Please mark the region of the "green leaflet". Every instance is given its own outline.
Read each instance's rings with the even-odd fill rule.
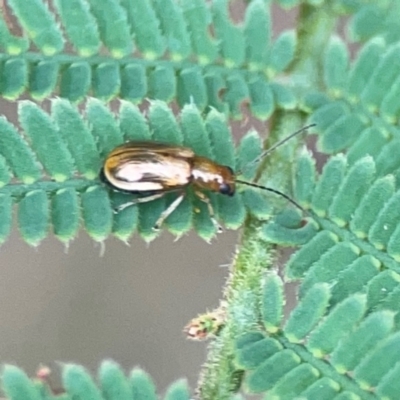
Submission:
[[[383,339],[389,335],[393,327],[393,313],[387,311],[375,312],[369,316],[348,336],[340,342],[331,356],[331,361],[335,368],[341,373],[354,370],[353,369],[358,365],[368,352],[372,348]]]
[[[292,214],[293,210],[286,210],[279,214],[267,224],[264,225],[261,233],[262,237],[269,241],[287,246],[294,246],[304,244],[310,241],[316,234],[318,230],[318,225],[311,220],[310,221],[304,220],[298,217],[293,225],[287,225],[286,216]]]
[[[0,225],[0,243],[4,242],[10,233],[11,229],[12,219],[12,200],[10,195],[6,194],[2,194],[0,197],[0,219],[2,222]]]
[[[287,264],[285,274],[286,272],[287,279],[291,280],[301,278],[314,263],[319,260],[319,258],[335,245],[338,241],[338,237],[335,235],[327,231],[322,231],[316,235],[298,251],[292,255]]]
[[[340,384],[329,378],[325,377],[316,381],[299,395],[308,399],[330,399],[337,394],[340,388]]]
[[[79,219],[80,215],[79,210],[79,200],[77,192],[71,188],[65,188],[57,191],[52,198],[51,210],[52,214],[52,222],[54,233],[58,238],[60,240],[67,243],[76,236],[79,228]]]
[[[377,385],[382,377],[390,371],[396,364],[399,358],[399,354],[400,332],[398,332],[393,334],[384,340],[372,351],[368,354],[354,370],[354,377],[363,387],[368,388]]]
[[[173,100],[176,94],[176,85],[175,72],[172,67],[166,66],[158,66],[150,73],[148,83],[149,96],[163,101],[169,102]]]
[[[368,189],[375,175],[375,165],[371,157],[365,157],[355,163],[353,167],[350,168],[347,174],[344,178],[339,188],[337,193],[333,198],[332,204],[329,207],[328,212],[330,219],[331,219],[340,226],[343,226],[350,221],[354,212],[359,204],[360,200],[364,195]]]
[[[91,132],[97,145],[97,147],[101,157],[103,158],[115,147],[122,142],[122,135],[118,127],[115,117],[112,113],[103,103],[98,100],[91,98],[88,102],[86,110],[88,121],[91,127]]]
[[[273,274],[269,274],[266,278],[264,285],[264,295],[262,299],[262,316],[265,329],[269,332],[276,332],[280,326],[283,316],[284,297],[283,294],[283,284],[279,277]]]
[[[207,93],[208,103],[210,107],[219,111],[220,112],[224,112],[228,113],[229,109],[228,104],[222,101],[222,94],[226,89],[226,83],[223,77],[221,71],[209,71],[204,77],[206,89]]]
[[[351,99],[359,97],[365,87],[365,83],[369,78],[375,67],[384,48],[385,43],[382,39],[378,37],[367,43],[360,51],[356,59],[351,68],[349,78],[349,86],[348,91]]]
[[[397,170],[400,166],[400,164],[396,155],[400,148],[400,140],[395,139],[385,145],[382,150],[376,158],[377,172],[381,175],[387,174]]]
[[[149,127],[147,123],[146,119],[140,111],[138,107],[129,102],[125,101],[121,101],[121,106],[119,112],[119,127],[123,133],[124,138],[126,141],[141,140],[150,140],[151,136]]]
[[[104,361],[99,369],[99,379],[103,397],[104,397],[110,400],[131,400],[132,398],[130,386],[126,377],[123,371],[119,365],[114,362],[110,361]]]
[[[327,163],[324,165],[323,170],[312,194],[312,207],[316,214],[321,217],[325,217],[328,209],[334,196],[337,192],[343,180],[346,170],[346,158],[341,154],[340,154],[329,159]],[[314,173],[312,173],[313,177]]]
[[[228,0],[215,0],[212,5],[213,20],[215,25],[217,38],[220,39],[221,52],[224,59],[225,65],[231,68],[234,67],[238,67],[243,64],[245,57],[245,40],[241,26],[235,26],[229,15],[228,4],[229,6]]]
[[[0,46],[2,50],[9,54],[16,55],[27,50],[29,46],[29,42],[27,38],[18,36],[11,34],[10,30],[7,24],[4,19],[0,17]],[[0,15],[3,17],[3,9]]]
[[[306,336],[315,326],[322,316],[324,315],[329,303],[330,295],[328,284],[317,284],[302,298],[294,310],[293,310],[285,324],[284,331],[286,336],[290,342],[297,343],[303,340]]]
[[[271,82],[270,87],[272,90],[276,107],[286,110],[294,110],[297,105],[297,99],[294,93],[289,89],[285,86]]]
[[[174,383],[169,387],[167,391],[164,399],[167,400],[190,400],[190,394],[188,388],[187,383],[185,380],[181,380]]]
[[[155,10],[160,20],[161,27],[167,41],[167,45],[170,52],[172,60],[179,61],[188,57],[192,51],[191,46],[190,39],[185,22],[182,9],[178,5],[178,4],[171,0],[156,0],[154,3]]]
[[[201,74],[200,68],[196,67],[190,67],[182,70],[179,74],[177,84],[177,95],[180,106],[182,107],[186,104],[194,103],[201,109],[205,108],[207,104],[207,95],[205,83]]]
[[[271,51],[269,57],[268,69],[271,73],[275,73],[280,72],[285,70],[293,59],[295,51],[297,44],[297,39],[296,35],[294,31],[285,31],[279,35],[276,40],[271,47]]]
[[[102,241],[106,239],[111,232],[112,224],[112,213],[110,205],[110,201],[106,191],[103,187],[93,186],[87,189],[81,196],[82,215],[85,228],[89,235],[96,241]]]
[[[61,18],[69,39],[72,43],[79,54],[86,57],[95,54],[98,50],[100,46],[100,41],[98,29],[95,19],[90,12],[89,5],[82,0],[56,0],[55,5]],[[80,28],[84,26],[84,31]]]
[[[130,38],[130,28],[128,24],[127,12],[119,3],[111,2],[107,3],[106,5],[102,2],[98,0],[89,0],[90,7],[98,26],[100,37],[103,42],[115,58],[120,58],[132,52],[134,48],[132,41]],[[118,29],[113,29],[114,21],[118,21],[119,26]]]
[[[143,65],[131,62],[124,66],[121,70],[121,98],[130,101],[134,103],[138,103],[141,101],[148,91],[148,84],[146,78],[146,71]]]
[[[6,99],[10,100],[14,100],[20,96],[24,91],[28,83],[28,66],[26,60],[19,58],[13,58],[8,60],[3,64],[1,73],[2,75],[1,90],[2,94]]]
[[[83,61],[81,62],[76,62],[72,63],[66,68],[62,72],[60,86],[60,92],[61,96],[66,98],[73,102],[79,102],[83,100],[89,89],[91,84],[92,74],[90,65],[87,62]]]
[[[381,381],[377,387],[376,392],[379,396],[384,397],[391,398],[395,398],[399,392],[400,387],[399,386],[399,382],[398,378],[400,371],[400,365],[396,363],[396,366],[389,371]]]
[[[352,146],[347,154],[348,163],[352,163],[361,158],[366,154],[368,154],[376,159],[380,154],[381,150],[387,142],[389,135],[385,130],[374,127],[364,129],[359,136]]]
[[[331,304],[336,304],[344,299],[353,293],[362,292],[366,286],[380,271],[382,264],[375,258],[369,255],[364,255],[358,258],[354,261],[345,269],[338,274],[337,279],[332,289],[332,293]]]
[[[303,207],[308,208],[310,203],[315,183],[315,161],[310,152],[304,147],[303,147],[302,151],[298,157],[294,166],[293,179],[293,192],[294,196],[297,200]]]
[[[307,347],[311,353],[318,357],[322,357],[332,352],[335,348],[340,340],[348,334],[363,316],[366,309],[366,296],[357,294],[349,297],[341,303],[336,306],[325,320],[324,319],[309,336],[307,340]]]
[[[235,361],[237,365],[241,368],[248,369],[254,369],[267,359],[277,352],[282,350],[282,347],[279,342],[271,338],[262,338],[262,339],[246,345],[238,350]]]
[[[43,2],[39,0],[30,1],[28,5],[22,0],[10,0],[9,4],[25,31],[28,32],[31,39],[40,50],[46,55],[52,55],[62,50],[64,46],[62,34],[56,23],[54,16]],[[46,30],[42,28],[46,26]]]
[[[371,243],[373,243],[376,248],[381,249],[385,248],[389,241],[391,236],[396,228],[398,219],[400,215],[396,206],[396,205],[400,199],[400,192],[396,192],[384,205],[370,229],[368,233],[368,238]]]
[[[9,169],[16,178],[25,183],[32,183],[40,178],[41,171],[36,160],[36,157],[32,150],[22,136],[18,132],[15,127],[11,124],[2,116],[0,119],[0,128],[3,133],[0,137],[0,151],[3,157],[6,161]]]
[[[129,378],[129,382],[131,389],[132,396],[133,400],[139,400],[144,399],[155,400],[157,399],[156,390],[155,386],[151,378],[147,373],[140,369],[136,368],[131,371]]]
[[[183,0],[181,4],[185,18],[188,23],[188,29],[191,39],[193,49],[196,54],[200,64],[210,64],[217,56],[217,48],[216,41],[211,36],[208,31],[208,27],[211,20],[210,14],[208,9],[202,1],[198,0]]]
[[[324,79],[326,86],[333,97],[337,97],[341,95],[346,86],[348,77],[347,74],[349,54],[348,55],[347,47],[344,42],[337,37],[331,38],[331,40],[325,54]]]
[[[125,8],[130,26],[131,34],[132,36],[136,37],[136,40],[138,48],[146,59],[154,59],[162,56],[165,50],[165,39],[162,35],[156,15],[154,10],[149,3],[143,0],[139,0],[134,2],[123,0],[120,4]]]
[[[260,393],[273,388],[276,383],[280,381],[281,378],[285,376],[297,366],[300,362],[300,358],[291,350],[283,350],[274,354],[268,358],[253,371],[248,373],[244,381],[244,385],[249,392],[256,393]]]
[[[114,62],[105,62],[100,64],[94,69],[93,73],[92,80],[94,84],[94,96],[104,101],[108,101],[115,97],[119,93],[121,84],[121,80],[120,76],[119,65]]]
[[[10,182],[11,177],[10,172],[5,159],[3,156],[0,156],[0,187],[4,186],[5,185]]]
[[[304,363],[293,369],[282,378],[275,387],[271,390],[270,394],[273,396],[277,396],[278,398],[288,400],[293,398],[297,393],[301,393],[314,383],[318,379],[319,375],[318,370],[306,363]]]
[[[78,171],[89,179],[93,179],[97,176],[100,165],[99,155],[96,148],[96,142],[86,124],[84,124],[78,111],[66,100],[59,99],[52,102],[52,116],[59,128],[59,132],[67,144],[69,150],[74,159]]]
[[[29,84],[32,96],[36,100],[42,100],[47,97],[55,90],[59,73],[59,64],[52,60],[50,61],[42,61],[36,64],[30,74],[30,80]]]
[[[64,389],[74,397],[80,398],[85,398],[90,396],[93,400],[101,400],[102,398],[100,390],[96,386],[93,380],[90,376],[88,372],[82,367],[78,365],[72,364],[66,364],[63,369],[62,374],[62,378]]]
[[[377,109],[394,82],[398,74],[400,47],[398,46],[393,46],[388,51],[380,60],[362,93],[361,99],[367,108],[371,110]]]
[[[389,175],[375,181],[368,190],[354,214],[350,224],[350,229],[359,237],[366,238],[369,230],[374,223],[374,221],[384,205],[393,196],[395,188],[393,176]]]
[[[390,270],[386,270],[374,277],[368,284],[367,288],[368,308],[373,309],[380,306],[386,297],[399,285],[400,281],[400,275]]]
[[[47,194],[42,190],[36,190],[27,193],[25,197],[20,201],[18,211],[18,228],[24,240],[29,244],[33,246],[38,245],[43,238],[47,236],[48,222],[48,210],[49,208]]]
[[[249,64],[250,70],[260,70],[267,61],[268,59],[268,48],[270,43],[271,29],[270,24],[271,26],[269,11],[264,2],[260,0],[257,0],[250,3],[246,10],[244,32],[246,43],[246,53]],[[254,40],[256,36],[258,40]]]
[[[52,122],[49,116],[40,109],[29,102],[21,102],[19,109],[19,118],[25,133],[31,141],[31,145],[39,160],[52,178],[58,181],[63,181],[70,177],[73,167],[73,162],[70,154],[65,144],[62,140],[56,127]]]
[[[347,268],[348,264],[354,261],[360,254],[360,250],[355,246],[347,242],[341,242],[330,249],[325,253],[310,267],[301,285],[301,293],[303,294],[315,284],[319,282],[333,282],[337,279],[337,274]]]
[[[250,107],[254,115],[262,121],[266,120],[270,117],[274,110],[274,98],[272,89],[270,85],[259,75],[252,74],[252,76],[249,81],[249,93],[251,102]]]
[[[3,389],[6,395],[11,399],[17,398],[26,399],[38,400],[42,399],[33,383],[23,371],[14,366],[8,365],[3,368],[2,374],[2,383]]]

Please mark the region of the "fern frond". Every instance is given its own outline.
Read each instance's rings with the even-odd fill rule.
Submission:
[[[397,16],[400,10],[398,2],[392,2],[379,1],[375,2],[360,2],[350,11],[354,12],[354,16],[350,21],[348,29],[352,39],[356,41],[366,41],[375,36],[381,36],[388,43],[393,43],[399,40],[400,38],[399,30],[400,26]]]
[[[54,394],[51,387],[46,383],[46,378],[39,377],[31,380],[21,369],[11,365],[6,365],[1,373],[2,389],[8,399],[38,400],[51,398],[55,399],[70,399],[74,398],[87,399],[94,399],[145,400],[158,399],[157,390],[150,376],[145,372],[138,368],[133,369],[127,377],[124,372],[118,364],[112,361],[104,361],[99,368],[98,375],[98,384],[93,380],[88,371],[79,365],[73,364],[65,364],[62,368],[62,394]],[[186,381],[179,380],[169,386],[163,398],[167,400],[190,400],[190,393]]]
[[[396,174],[400,167],[398,155],[399,146],[399,132],[397,126],[400,110],[400,66],[399,61],[400,49],[398,44],[387,46],[381,38],[373,39],[361,49],[356,59],[349,69],[347,51],[340,39],[336,38],[331,41],[325,56],[325,66],[324,75],[328,96],[315,93],[306,95],[303,106],[309,111],[313,110],[310,120],[316,123],[320,135],[318,146],[321,151],[331,154],[347,149],[348,155],[348,162],[353,163],[368,154],[375,159],[378,177],[391,173]]]
[[[275,328],[271,330],[270,314],[276,315],[277,303],[267,300],[262,304],[264,330],[249,332],[238,338],[236,345],[236,362],[238,367],[247,370],[243,385],[249,393],[259,393],[268,391],[268,397],[291,398],[297,397],[312,398],[332,398],[341,394],[342,398],[356,398],[369,399],[382,398],[395,399],[394,390],[398,389],[398,384],[394,382],[394,373],[399,370],[397,366],[400,354],[398,350],[399,333],[394,330],[394,313],[387,310],[370,311],[367,307],[367,296],[359,293],[352,294],[334,306],[330,305],[332,293],[327,283],[318,283],[311,288],[289,315],[285,322],[281,313],[281,319],[274,321]],[[263,291],[263,299],[276,298],[276,291],[282,292],[282,283],[276,274],[268,274]],[[281,297],[280,307],[281,311],[285,300]]]
[[[313,160],[308,152],[302,152],[295,167],[295,179],[294,189],[295,197],[309,212],[309,216],[304,222],[299,214],[287,209],[263,227],[262,233],[266,239],[281,245],[303,246],[291,256],[286,266],[285,274],[288,279],[301,279],[300,294],[303,298],[318,283],[328,283],[332,286],[330,304],[334,305],[359,292],[367,293],[368,309],[381,308],[395,309],[390,299],[393,291],[397,293],[400,253],[399,201],[400,195],[396,190],[393,175],[377,177],[375,164],[372,158],[367,156],[348,166],[345,155],[339,154],[328,161],[318,179],[314,182],[315,169]],[[388,285],[385,276],[395,285],[382,293],[378,292]],[[376,300],[375,293],[380,293]]]
[[[156,0],[153,5],[146,0],[103,3],[97,0],[90,0],[88,5],[84,0],[56,0],[54,10],[50,10],[45,0],[34,0],[27,4],[20,0],[10,0],[8,6],[23,30],[24,39],[13,36],[8,29],[4,14],[0,14],[0,32],[5,31],[0,46],[4,53],[2,57],[3,66],[1,94],[8,99],[16,99],[27,91],[35,100],[41,100],[55,93],[74,102],[81,102],[88,93],[107,102],[118,97],[137,103],[148,97],[166,101],[177,100],[181,106],[193,101],[201,110],[211,106],[223,112],[228,111],[235,118],[241,118],[244,106],[249,104],[251,112],[258,118],[267,120],[275,108],[293,109],[298,101],[288,88],[272,80],[274,76],[284,71],[293,59],[296,46],[296,35],[292,32],[283,32],[273,43],[270,39],[270,20],[269,5],[260,0],[252,1],[247,8],[242,24],[234,24],[229,14],[227,0],[219,0],[208,6],[204,1],[185,1],[180,4],[171,0]],[[38,51],[27,51],[28,45],[34,45]],[[118,29],[114,28],[118,20]]]
[[[152,102],[146,119],[137,107],[127,102],[121,102],[118,119],[103,103],[92,98],[87,101],[83,116],[69,101],[59,99],[53,100],[50,114],[28,101],[20,102],[19,121],[22,128],[21,132],[4,118],[0,120],[1,135],[0,140],[0,173],[1,183],[0,194],[1,204],[0,237],[3,242],[10,231],[12,203],[18,203],[18,225],[24,239],[34,246],[47,236],[49,224],[60,240],[67,243],[76,236],[81,218],[84,227],[95,241],[104,241],[111,233],[125,241],[136,229],[146,241],[155,238],[157,234],[152,228],[160,214],[176,196],[171,194],[150,203],[128,208],[117,214],[113,213],[113,208],[128,201],[133,196],[115,192],[101,184],[98,178],[102,162],[112,149],[127,140],[151,140],[190,147],[199,155],[208,157],[237,170],[258,156],[262,149],[261,140],[253,130],[245,136],[236,150],[223,115],[213,110],[204,119],[194,105],[185,106],[178,120],[166,104],[158,101]],[[251,190],[240,191],[233,197],[209,194],[217,216],[227,228],[236,229],[243,223],[248,209],[253,215],[267,217],[271,211],[263,196]],[[166,224],[169,231],[179,236],[194,227],[202,238],[209,240],[216,233],[205,204],[189,192],[177,211],[167,219]],[[254,167],[246,170],[246,178],[251,180],[256,171]]]

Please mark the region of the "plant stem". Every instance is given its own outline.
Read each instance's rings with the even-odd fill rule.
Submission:
[[[231,273],[224,291],[224,297],[227,303],[225,324],[217,338],[209,346],[208,360],[203,368],[198,385],[198,394],[200,399],[227,400],[240,388],[242,372],[234,366],[235,341],[240,335],[254,329],[260,329],[261,292],[265,272],[273,266],[276,258],[274,247],[263,239],[260,234],[262,223],[249,216],[246,222],[235,258],[231,267]],[[309,86],[321,87],[323,83],[322,68],[323,54],[336,22],[335,16],[327,6],[317,7],[302,5],[300,9],[298,32],[299,41],[297,55],[290,69],[293,86],[301,93]],[[293,160],[298,141],[294,139],[275,151],[261,163],[257,175],[264,185],[265,176],[269,186],[286,190],[290,180],[291,159]],[[273,120],[273,128],[270,138],[284,137],[301,127],[304,122],[304,115],[299,111],[293,112],[275,112]]]
[[[293,85],[300,93],[305,89],[310,87],[319,88],[323,88],[323,57],[329,41],[336,28],[337,16],[328,3],[325,3],[321,6],[314,6],[307,4],[302,4],[299,9],[298,26],[297,30],[298,40],[297,51],[293,62],[288,71]]]
[[[233,392],[237,391],[241,382],[241,373],[234,365],[233,361],[235,339],[248,330],[259,328],[258,323],[260,317],[259,313],[260,305],[259,306],[263,273],[272,265],[272,247],[263,241],[259,235],[259,223],[249,218],[243,231],[240,246],[233,263],[230,277],[225,288],[225,298],[227,302],[226,317],[226,323],[218,336],[209,346],[208,360],[199,379],[199,398],[204,399],[215,399],[222,400],[229,399]]]

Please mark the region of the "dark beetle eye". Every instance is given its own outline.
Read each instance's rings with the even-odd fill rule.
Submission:
[[[230,185],[226,184],[227,183],[222,183],[219,188],[219,192],[222,194],[227,195],[231,195],[231,189]]]

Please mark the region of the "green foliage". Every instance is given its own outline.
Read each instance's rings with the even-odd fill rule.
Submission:
[[[239,368],[246,370],[244,384],[247,391],[251,393],[259,393],[268,390],[269,394],[289,399],[296,395],[305,398],[332,398],[340,393],[354,396],[348,398],[375,399],[375,395],[370,392],[372,386],[382,398],[393,392],[393,372],[398,359],[398,347],[399,333],[395,327],[395,314],[385,309],[376,309],[367,305],[367,296],[359,293],[350,295],[344,300],[335,304],[331,303],[333,291],[326,283],[315,285],[291,312],[286,322],[281,318],[281,327],[273,334],[267,331],[249,332],[237,339],[236,351],[237,355],[236,362]],[[264,287],[263,297],[275,296],[275,288],[267,283]],[[266,303],[264,315],[273,312]],[[273,279],[277,285],[282,285],[277,276]],[[269,322],[264,318],[264,325]],[[349,376],[348,371],[355,371]]]
[[[81,102],[89,92],[106,102],[118,97],[138,104],[148,96],[169,102],[176,99],[181,106],[192,101],[201,109],[213,107],[221,111],[229,111],[232,117],[240,119],[243,111],[242,106],[249,104],[251,110],[258,119],[265,120],[270,117],[275,107],[293,110],[297,101],[289,89],[276,82],[272,83],[271,78],[285,69],[293,59],[296,46],[296,35],[292,32],[283,32],[275,41],[271,40],[271,17],[262,0],[253,1],[246,11],[243,25],[234,24],[228,12],[228,1],[216,0],[210,8],[202,0],[177,2],[170,0],[157,0],[152,7],[147,0],[113,2],[74,0],[57,0],[52,12],[44,1],[37,0],[26,3],[20,0],[13,0],[8,4],[12,13],[16,16],[24,34],[23,40],[13,35],[8,28],[5,19],[0,16],[0,48],[2,52],[2,82],[1,95],[13,101],[27,91],[35,100],[42,100],[55,92],[74,102]],[[34,45],[39,52],[29,52],[29,45]],[[67,45],[72,45],[73,52],[68,51]],[[215,38],[209,34],[210,30],[214,30]],[[103,48],[108,51],[105,57]],[[118,29],[114,28],[118,20]]]
[[[104,241],[111,233],[125,242],[136,229],[148,241],[158,236],[152,228],[163,210],[176,196],[167,196],[150,203],[128,208],[118,213],[113,212],[114,207],[129,201],[133,195],[115,192],[100,182],[98,176],[102,161],[113,148],[127,140],[153,140],[174,144],[183,144],[195,150],[197,154],[214,159],[237,170],[247,162],[249,156],[256,157],[261,153],[261,142],[254,130],[245,136],[236,150],[223,115],[213,110],[204,119],[194,105],[184,107],[179,118],[175,117],[165,103],[157,101],[151,102],[147,120],[132,103],[121,102],[118,120],[107,106],[91,97],[86,104],[85,117],[66,100],[58,99],[53,100],[50,115],[30,101],[20,101],[19,118],[25,137],[8,120],[2,119],[1,123],[4,128],[0,141],[2,187],[0,188],[1,212],[8,215],[13,201],[18,203],[18,225],[22,236],[30,245],[36,245],[47,236],[50,223],[55,235],[66,244],[75,237],[80,226],[80,219],[91,237],[97,241]],[[165,222],[169,231],[178,236],[194,227],[204,239],[209,240],[216,232],[205,205],[189,193],[176,212]],[[236,229],[243,223],[247,209],[254,215],[265,216],[265,208],[252,209],[252,203],[261,199],[249,189],[233,197],[213,196],[212,201],[218,219],[231,229]],[[3,242],[8,235],[12,221],[8,216],[0,220],[0,236]]]
[[[54,399],[67,400],[71,399],[94,400],[154,400],[159,399],[153,381],[147,373],[138,368],[133,369],[127,377],[120,366],[112,361],[104,361],[98,370],[98,384],[93,380],[88,371],[79,365],[71,364],[64,364],[62,371],[62,394],[54,394],[52,388],[48,386],[45,378],[39,376],[33,380],[29,379],[23,371],[14,366],[6,365],[1,374],[2,387],[9,400],[29,400]],[[163,399],[168,400],[189,400],[190,396],[186,382],[182,380],[174,383],[168,388]]]
[[[289,193],[299,208],[260,191],[240,189],[235,197],[208,194],[220,222],[232,230],[244,226],[241,242],[231,270],[221,314],[225,318],[211,344],[207,362],[199,380],[199,399],[227,400],[242,387],[251,393],[266,393],[266,399],[398,399],[400,376],[400,186],[400,49],[399,2],[395,0],[278,0],[281,8],[299,7],[298,26],[274,36],[271,1],[250,0],[239,22],[233,22],[229,0],[136,0],[105,1],[95,0],[54,0],[51,11],[43,0],[9,0],[0,17],[0,95],[9,101],[28,96],[40,101],[53,96],[49,111],[27,99],[18,102],[18,124],[0,117],[0,243],[10,235],[13,206],[17,208],[18,227],[24,240],[34,246],[47,236],[50,225],[56,237],[66,244],[76,236],[81,224],[94,240],[102,241],[112,234],[125,242],[136,231],[148,242],[158,234],[152,229],[158,217],[175,198],[174,194],[115,213],[114,209],[133,196],[111,190],[98,179],[103,160],[114,147],[128,140],[152,140],[191,147],[199,156],[206,156],[241,173],[241,178]],[[117,365],[106,361],[99,370],[99,388],[80,366],[66,365],[63,376],[64,398],[156,398],[154,384],[141,370],[134,370],[128,380]],[[293,139],[258,163],[249,164],[268,146],[253,129],[234,146],[228,118],[245,121],[258,126],[268,119],[273,144],[310,121],[317,126],[309,133],[318,133],[317,149],[329,157],[322,168],[308,149],[297,150],[299,140]],[[207,208],[190,190],[184,200],[164,224],[177,237],[193,228],[207,241],[216,233]],[[42,382],[31,381],[16,367],[5,367],[2,386],[9,399],[54,398]],[[281,247],[295,248],[279,276],[271,270]],[[286,313],[284,295],[287,281],[297,281],[297,303]],[[186,385],[179,381],[166,392],[166,399],[190,398]],[[354,57],[345,38],[336,36],[338,23],[347,24],[346,33],[358,45]],[[12,14],[23,33],[17,37],[8,14]],[[147,98],[146,111],[138,107]]]

